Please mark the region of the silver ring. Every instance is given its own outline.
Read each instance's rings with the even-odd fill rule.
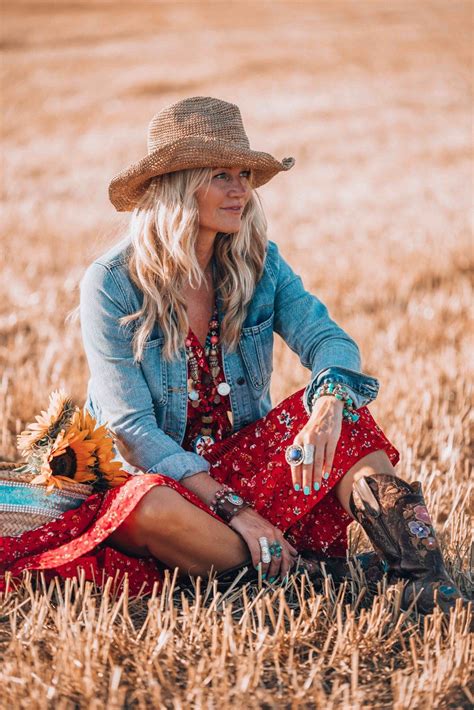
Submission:
[[[285,451],[285,458],[287,462],[290,466],[298,466],[303,463],[304,457],[304,450],[302,446],[298,444],[294,444],[287,447]]]
[[[271,556],[269,547],[269,543],[267,538],[262,536],[258,539],[262,552],[261,557],[262,563],[266,564],[271,562]]]
[[[304,451],[304,455],[303,464],[311,464],[314,462],[314,458],[315,446],[311,444],[304,444],[303,447]]]

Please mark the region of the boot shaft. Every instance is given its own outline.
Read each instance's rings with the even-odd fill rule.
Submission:
[[[425,576],[429,573],[437,575],[445,571],[444,563],[433,526],[422,492],[421,482],[416,481],[411,484],[392,474],[374,474],[354,480],[353,490],[350,499],[350,508],[355,518],[363,527],[377,552],[386,560],[392,577],[411,578]]]

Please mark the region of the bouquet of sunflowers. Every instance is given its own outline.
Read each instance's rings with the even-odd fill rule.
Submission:
[[[51,491],[54,487],[61,488],[65,482],[72,482],[90,484],[95,492],[120,485],[128,478],[128,474],[121,470],[121,463],[114,461],[113,437],[104,425],[97,427],[96,421],[87,411],[79,409],[63,391],[58,390],[51,393],[48,409],[36,417],[36,423],[31,423],[17,438],[18,447],[27,462],[21,469],[35,474],[30,483],[44,485]]]
[[[51,393],[48,409],[36,417],[36,422],[28,425],[18,438],[18,447],[25,460],[21,465],[0,463],[0,536],[17,536],[28,530],[33,530],[69,510],[80,506],[85,499],[93,493],[119,486],[129,478],[129,474],[121,469],[121,464],[114,460],[114,437],[105,425],[97,427],[95,419],[87,412],[74,405],[71,398],[61,391]]]

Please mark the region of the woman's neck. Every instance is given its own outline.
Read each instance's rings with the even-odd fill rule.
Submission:
[[[211,267],[211,263],[214,251],[214,246],[216,235],[216,233],[207,232],[201,232],[200,230],[197,240],[195,250],[199,264],[204,273],[210,273]]]

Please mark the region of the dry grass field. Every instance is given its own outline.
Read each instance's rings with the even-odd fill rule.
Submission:
[[[0,299],[0,459],[15,459],[15,436],[46,403],[49,392],[60,385],[83,403],[88,373],[77,321],[64,322],[78,302],[78,284],[85,266],[115,240],[128,221],[108,203],[107,188],[111,176],[146,153],[146,129],[151,116],[164,105],[189,95],[213,95],[239,104],[252,147],[296,159],[296,166],[259,190],[269,222],[269,235],[334,317],[360,344],[364,371],[380,379],[380,394],[369,409],[402,455],[397,471],[409,480],[422,480],[450,569],[465,591],[470,585],[472,393],[472,180],[471,3],[454,0],[376,0],[285,2],[125,2],[4,1],[2,81],[3,182]],[[235,590],[222,599],[206,586],[183,595],[170,576],[162,594],[132,600],[108,587],[103,593],[81,580],[36,588],[28,577],[0,598],[0,706],[13,708],[138,707],[225,708],[243,703],[249,708],[459,708],[473,705],[472,648],[465,611],[459,611],[445,624],[437,613],[424,619],[399,612],[397,589],[364,595],[362,579],[336,591],[330,583],[316,592],[301,575],[285,587]],[[272,388],[274,403],[306,384],[309,374],[279,339]],[[353,549],[365,543],[353,530]]]

